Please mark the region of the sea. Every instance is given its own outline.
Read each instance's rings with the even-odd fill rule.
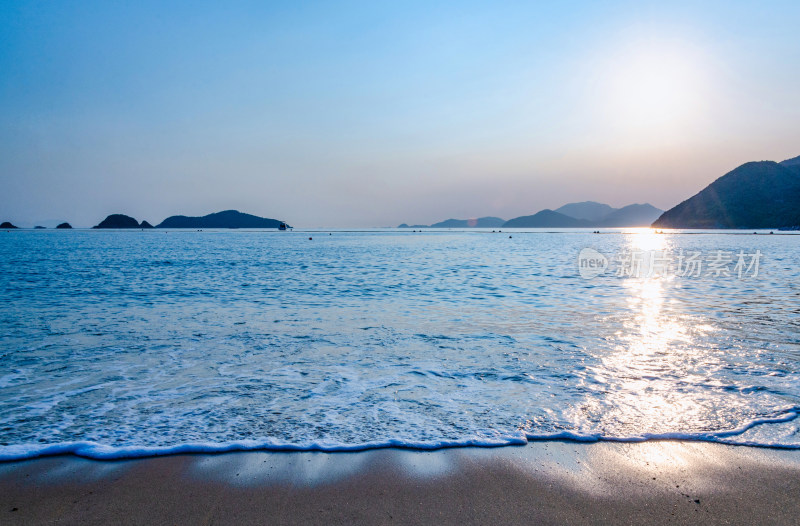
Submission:
[[[800,237],[796,233],[759,231],[548,230],[413,230],[409,229],[268,231],[220,230],[190,231],[150,230],[0,230],[0,461],[66,453],[99,459],[126,458],[176,453],[254,450],[350,451],[384,447],[427,449],[462,446],[511,446],[540,440],[627,441],[674,439],[800,449]]]

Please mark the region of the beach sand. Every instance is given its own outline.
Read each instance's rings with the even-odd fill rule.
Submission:
[[[94,461],[68,455],[0,464],[0,524],[21,524],[460,524],[538,523],[543,524],[739,524],[750,523],[797,524],[800,519],[800,452],[694,442],[664,441],[637,443],[583,443],[544,441],[516,447],[445,449],[431,452],[389,449],[353,453],[253,452],[164,456],[137,460]]]

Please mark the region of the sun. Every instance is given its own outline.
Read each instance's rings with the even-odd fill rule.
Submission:
[[[603,68],[597,102],[602,107],[605,118],[612,126],[633,132],[660,133],[670,133],[686,127],[702,112],[705,96],[705,85],[703,69],[691,51],[677,46],[659,45],[641,43],[633,44],[603,61]]]

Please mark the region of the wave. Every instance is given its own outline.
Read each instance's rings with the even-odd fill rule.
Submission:
[[[462,447],[491,447],[522,446],[531,442],[554,441],[566,441],[587,443],[596,442],[626,442],[631,443],[666,440],[705,442],[733,445],[780,449],[800,449],[800,443],[773,442],[735,439],[758,426],[791,422],[800,416],[800,408],[793,408],[773,418],[757,419],[734,429],[702,433],[645,433],[627,436],[618,436],[567,431],[546,434],[522,433],[514,435],[419,442],[394,439],[356,444],[344,444],[320,442],[311,442],[304,444],[283,443],[271,440],[248,440],[223,443],[202,442],[186,443],[170,446],[124,446],[116,447],[89,441],[48,444],[25,444],[0,446],[0,461],[16,461],[42,457],[68,454],[95,460],[122,460],[180,454],[207,454],[252,451],[293,452],[353,452],[391,448],[429,451],[438,449]]]

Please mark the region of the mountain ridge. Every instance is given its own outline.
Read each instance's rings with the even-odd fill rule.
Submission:
[[[644,227],[648,226],[664,212],[648,203],[640,204],[633,204],[617,209],[605,204],[591,201],[576,203],[570,203],[555,210],[546,209],[531,215],[517,217],[506,222],[502,227],[517,228],[583,228],[598,227],[613,228]],[[585,215],[588,214],[592,217],[598,217],[600,212],[606,210],[612,211],[594,220],[586,219]],[[585,217],[576,217],[557,210],[565,210]]]
[[[648,203],[640,204],[633,204],[620,208],[614,208],[607,204],[591,201],[582,202],[568,203],[556,209],[545,209],[530,215],[521,216],[505,221],[498,217],[489,216],[476,219],[450,219],[429,225],[411,225],[403,223],[396,228],[495,228],[499,227],[516,228],[577,228],[600,227],[647,227],[664,212]]]
[[[663,213],[651,226],[657,228],[739,228],[743,229],[762,228],[790,228],[800,226],[800,156],[780,163],[772,161],[762,161],[745,163],[715,180],[696,194]]]
[[[632,204],[615,210],[600,220],[596,222],[594,226],[610,228],[635,227],[640,226],[645,227],[650,225],[654,218],[658,218],[664,211],[646,203],[642,204]]]
[[[598,221],[612,213],[618,210],[606,204],[593,201],[585,201],[565,204],[553,211],[578,219],[583,219],[591,221]]]
[[[544,209],[534,214],[526,216],[521,216],[510,220],[501,226],[508,228],[580,228],[592,226],[592,222],[584,219],[577,219],[549,209]]]

